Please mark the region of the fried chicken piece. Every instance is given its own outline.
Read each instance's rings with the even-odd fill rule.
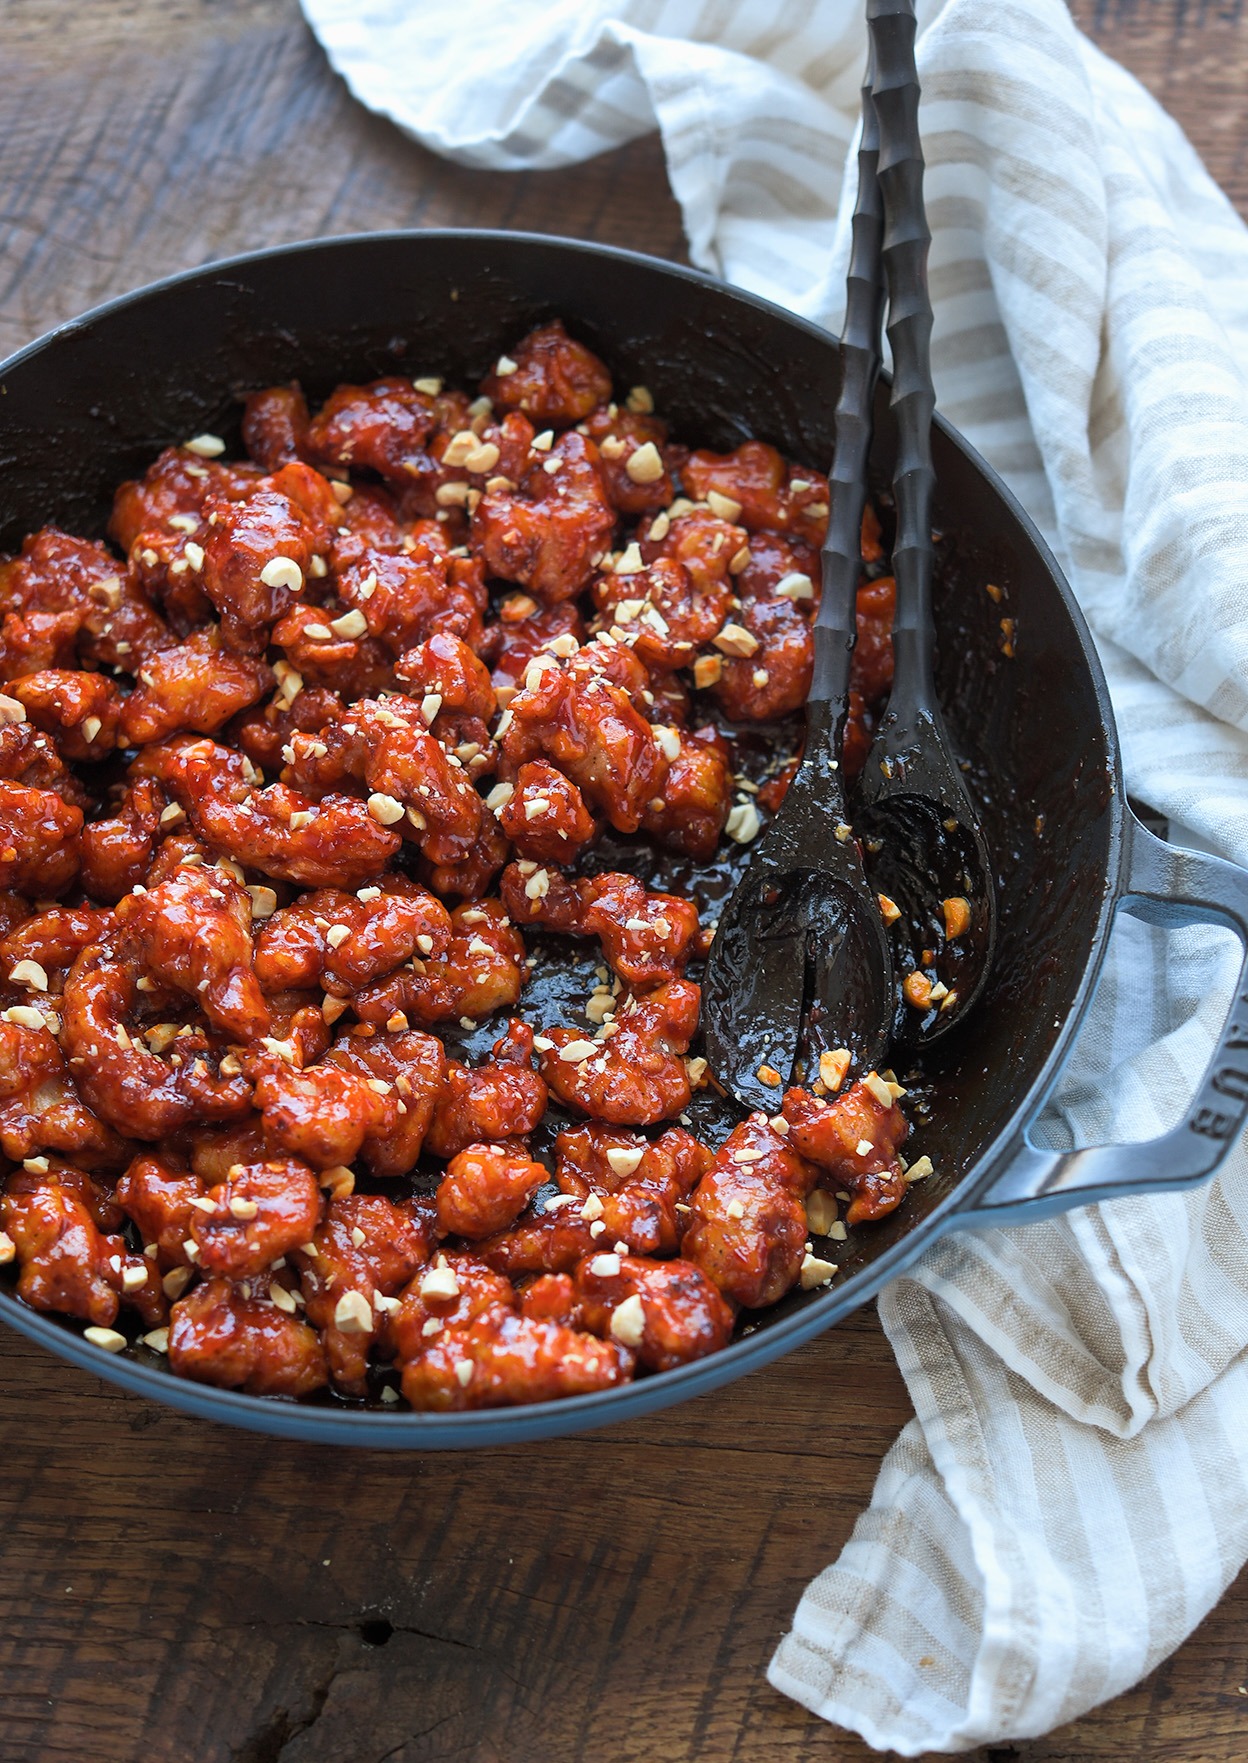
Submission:
[[[9,679],[3,692],[22,704],[31,723],[53,739],[62,758],[75,762],[104,760],[118,743],[119,726],[128,703],[114,681],[103,674],[71,669],[48,668]]]
[[[535,862],[571,865],[597,834],[597,825],[576,785],[558,769],[542,759],[521,764],[510,787],[512,793],[497,811],[499,824],[521,858]]]
[[[249,707],[273,687],[273,671],[261,660],[223,648],[215,626],[193,632],[184,642],[165,649],[150,658],[139,672],[138,684],[124,704],[120,718],[121,745],[140,746],[185,731],[212,735],[237,713]]]
[[[382,1331],[383,1320],[399,1307],[396,1295],[427,1261],[435,1239],[432,1212],[419,1201],[393,1201],[378,1195],[353,1194],[332,1200],[308,1244],[293,1252],[290,1260],[299,1271],[308,1321],[320,1330],[332,1383],[343,1395],[366,1396],[368,1358]]]
[[[321,1217],[322,1197],[314,1172],[298,1159],[289,1157],[233,1166],[224,1182],[207,1190],[201,1206],[196,1206],[190,1234],[200,1253],[193,1259],[208,1277],[224,1276],[237,1281],[262,1272],[274,1261],[310,1239]]]
[[[406,1174],[418,1160],[445,1079],[446,1063],[442,1044],[436,1037],[409,1028],[380,1033],[363,1022],[346,1035],[341,1035],[322,1063],[362,1079],[384,1106],[382,1123],[365,1134],[358,1154],[373,1175],[387,1179]]]
[[[392,375],[361,386],[345,384],[338,386],[317,412],[306,431],[305,444],[314,458],[340,468],[369,468],[395,484],[402,484],[407,477],[406,462],[420,450],[438,422],[438,405],[433,397],[416,389],[410,380]]]
[[[596,407],[610,399],[611,381],[605,365],[587,348],[568,336],[561,321],[556,319],[528,333],[481,383],[481,393],[502,409],[523,411],[538,425],[568,426],[589,417]]]
[[[545,1112],[548,1093],[544,1080],[531,1067],[534,1034],[529,1024],[513,1017],[504,1036],[495,1043],[491,1060],[474,1069],[454,1060],[448,1061],[444,1086],[440,1093],[424,1147],[434,1155],[449,1160],[472,1144],[522,1141],[538,1126]]]
[[[262,656],[273,626],[290,610],[311,572],[314,556],[323,558],[338,516],[338,505],[328,482],[309,466],[296,461],[257,483],[242,499],[211,498],[205,508],[207,525],[204,539],[201,586],[219,614],[221,638],[227,647],[245,655]]]
[[[821,1098],[797,1087],[786,1091],[782,1107],[794,1149],[819,1168],[824,1186],[847,1189],[852,1197],[845,1218],[850,1226],[885,1216],[899,1205],[906,1192],[906,1182],[896,1150],[908,1135],[908,1125],[895,1100],[884,1100],[889,1094],[885,1081],[873,1073],[833,1098]]]
[[[330,994],[348,999],[362,987],[389,974],[414,957],[445,959],[451,944],[451,918],[445,907],[424,888],[404,877],[392,875],[354,893],[332,888],[309,891],[288,907],[278,908],[263,925],[256,940],[255,967],[258,982],[266,990],[323,986]]]
[[[616,1340],[636,1352],[639,1363],[651,1371],[667,1371],[722,1349],[730,1341],[736,1311],[701,1269],[686,1259],[658,1262],[637,1256],[600,1251],[579,1265],[574,1283],[584,1328],[602,1338]]]
[[[670,1255],[678,1251],[690,1213],[686,1200],[713,1160],[713,1154],[682,1127],[671,1127],[653,1142],[595,1122],[562,1130],[556,1138],[556,1181],[562,1193],[581,1201],[580,1215],[591,1223],[600,1220],[603,1228],[597,1234],[607,1245],[625,1241],[634,1255]]]
[[[99,1213],[76,1171],[63,1181],[53,1168],[39,1175],[21,1172],[10,1178],[0,1199],[0,1222],[15,1246],[19,1265],[18,1296],[36,1310],[68,1314],[94,1326],[112,1326],[124,1301],[139,1310],[150,1326],[163,1318],[164,1302],[156,1272],[143,1257],[133,1255],[123,1237],[103,1232],[92,1213]]]
[[[251,932],[251,901],[245,890],[220,868],[186,867],[144,893],[126,895],[116,906],[114,946],[122,957],[197,1003],[212,1023],[237,1041],[253,1041],[268,1032],[269,1012],[254,971]]]
[[[55,790],[32,788],[0,779],[0,889],[25,894],[34,899],[59,897],[71,886],[79,867],[79,846],[83,825],[83,810],[66,802]]]
[[[818,1173],[761,1114],[752,1114],[732,1131],[692,1194],[690,1222],[682,1243],[682,1255],[701,1269],[729,1299],[748,1308],[761,1308],[778,1300],[797,1282],[804,1259],[807,1225],[803,1201],[815,1184]]]
[[[156,1141],[195,1121],[237,1119],[249,1110],[252,1086],[240,1075],[227,1075],[219,1069],[221,1058],[202,1033],[189,1033],[166,1062],[127,1030],[139,1014],[141,969],[96,944],[83,950],[70,970],[62,998],[62,1040],[76,1087],[95,1114],[126,1137]]]
[[[495,489],[485,493],[472,515],[471,540],[489,573],[525,587],[540,600],[553,603],[572,598],[586,586],[610,544],[617,517],[608,496],[596,445],[572,430],[556,440],[544,460],[534,464],[514,490]]]
[[[158,1265],[164,1270],[194,1265],[187,1251],[187,1242],[193,1242],[192,1225],[199,1211],[195,1203],[205,1197],[205,1185],[199,1174],[182,1167],[169,1157],[144,1153],[133,1159],[119,1181],[114,1194],[117,1204],[138,1228],[145,1244],[156,1244]]]
[[[681,976],[696,946],[699,932],[698,913],[693,902],[673,895],[650,891],[634,877],[618,871],[572,881],[541,869],[529,861],[510,865],[501,878],[500,894],[510,913],[520,922],[541,924],[567,935],[598,936],[607,964],[631,987],[640,992]]]
[[[619,832],[636,832],[651,802],[661,797],[670,764],[649,722],[634,702],[649,685],[646,670],[628,650],[597,641],[562,665],[554,660],[539,672],[528,669],[524,687],[510,701],[502,734],[503,756],[513,774],[528,761],[545,759],[571,780],[594,811],[602,813]]]
[[[574,1029],[551,1028],[534,1041],[542,1054],[541,1071],[553,1094],[564,1104],[576,1108],[593,1118],[615,1125],[646,1125],[677,1115],[688,1106],[693,1089],[683,1056],[697,1030],[700,988],[684,980],[672,980],[641,996],[626,996],[616,1010],[614,1032],[604,1041],[588,1041]]]
[[[599,447],[608,495],[614,506],[624,514],[637,516],[667,507],[675,496],[672,472],[684,459],[684,449],[667,447],[667,425],[655,415],[608,403],[595,409],[579,426]]]
[[[249,394],[245,401],[242,428],[243,441],[249,455],[262,472],[273,473],[283,466],[307,455],[309,419],[308,407],[299,384],[293,383],[287,386],[275,386]]]
[[[604,1390],[632,1380],[634,1355],[615,1341],[606,1342],[560,1324],[510,1313],[497,1318],[482,1318],[464,1327],[449,1327],[429,1341],[419,1357],[403,1364],[401,1391],[411,1406],[422,1411],[453,1411],[537,1403]]]
[[[168,1348],[170,1369],[177,1375],[254,1395],[301,1398],[324,1386],[328,1380],[325,1346],[314,1327],[277,1307],[270,1296],[274,1284],[268,1275],[258,1275],[238,1284],[220,1277],[197,1286],[171,1307]]]
[[[163,790],[153,778],[138,778],[127,789],[114,814],[84,825],[79,841],[81,864],[78,880],[89,897],[113,904],[145,881],[162,836],[162,817],[170,804]],[[172,818],[183,825],[186,817],[179,809]]]
[[[114,1131],[84,1102],[56,1039],[45,1027],[24,1026],[10,1020],[0,1022],[0,1151],[15,1162],[48,1150],[62,1154],[91,1167],[118,1167],[125,1157],[124,1147]]]
[[[354,998],[354,1010],[363,1022],[384,1023],[397,1013],[426,1027],[467,1018],[474,1023],[518,1003],[525,975],[523,940],[500,901],[485,899],[456,907],[451,915],[452,937],[445,956],[417,957],[387,978],[364,987]]]
[[[828,512],[828,484],[822,473],[792,465],[772,446],[751,439],[725,455],[698,449],[691,454],[681,474],[690,494],[703,501],[720,496],[740,510],[730,515],[752,531],[764,529],[795,535],[817,549],[824,541]]]
[[[504,1145],[473,1144],[456,1154],[449,1163],[436,1192],[438,1222],[444,1233],[473,1239],[488,1237],[507,1228],[523,1210],[539,1186],[549,1178],[546,1168],[523,1153]]]

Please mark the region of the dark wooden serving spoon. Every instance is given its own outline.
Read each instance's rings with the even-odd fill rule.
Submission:
[[[928,233],[923,204],[912,0],[867,0],[872,56],[863,93],[863,118],[826,538],[803,758],[781,805],[719,921],[703,990],[702,1021],[708,1060],[715,1077],[747,1107],[773,1109],[784,1083],[813,1084],[823,1054],[849,1053],[849,1071],[860,1075],[882,1061],[889,1043],[931,1042],[965,1014],[983,988],[995,940],[995,901],[988,850],[936,699],[933,666],[930,424],[934,406],[928,353],[932,318],[926,283]],[[897,420],[894,677],[888,704],[864,768],[856,826],[851,824],[839,759],[847,709],[873,396],[878,367],[885,277],[890,301],[888,333],[894,357],[893,409]]]
[[[877,173],[878,142],[869,68],[862,95],[863,117],[842,352],[842,379],[835,412],[834,456],[829,479],[829,522],[821,559],[821,600],[813,628],[814,660],[803,758],[774,819],[754,850],[747,869],[719,919],[702,994],[702,1030],[711,1071],[746,1107],[775,1110],[782,1082],[814,1082],[822,1053],[847,1049],[855,1066],[866,1071],[882,1058],[900,1011],[888,940],[874,888],[869,884],[848,814],[839,762],[854,639],[872,403],[879,366],[883,287],[880,271],[883,217]]]

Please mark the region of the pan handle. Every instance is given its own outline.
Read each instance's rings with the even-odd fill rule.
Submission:
[[[1221,859],[1166,844],[1144,828],[1128,811],[1124,832],[1126,884],[1119,902],[1146,922],[1168,928],[1196,921],[1229,926],[1245,948],[1234,997],[1210,1062],[1181,1122],[1155,1140],[1061,1152],[1037,1146],[1029,1139],[1030,1123],[991,1182],[950,1219],[956,1227],[1023,1222],[1112,1197],[1191,1187],[1215,1173],[1248,1119],[1248,870]]]

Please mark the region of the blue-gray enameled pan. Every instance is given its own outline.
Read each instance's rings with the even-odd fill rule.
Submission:
[[[31,1311],[5,1286],[0,1293],[3,1320],[54,1352],[131,1390],[201,1416],[290,1436],[361,1446],[418,1449],[497,1444],[573,1432],[678,1402],[756,1369],[855,1310],[945,1231],[1028,1219],[1114,1195],[1191,1185],[1213,1173],[1248,1114],[1248,1004],[1243,973],[1213,1061],[1176,1128],[1153,1142],[1057,1153],[1029,1137],[1088,1009],[1116,913],[1123,907],[1163,925],[1195,919],[1230,926],[1248,947],[1248,872],[1158,842],[1127,809],[1108,692],[1086,626],[1053,557],[999,477],[939,420],[932,440],[937,474],[939,682],[948,720],[978,792],[998,870],[1000,929],[995,968],[985,1000],[930,1063],[936,1101],[920,1142],[936,1169],[889,1219],[854,1232],[830,1289],[789,1295],[716,1356],[608,1392],[545,1405],[463,1414],[421,1414],[324,1398],[304,1405],[251,1397],[175,1378],[142,1347],[111,1356],[86,1343],[76,1323]],[[314,398],[342,380],[434,372],[468,385],[532,325],[555,315],[604,358],[621,386],[644,382],[681,440],[724,450],[753,435],[826,469],[839,368],[836,338],[774,306],[694,272],[618,250],[551,238],[475,231],[425,231],[330,239],[249,255],[180,275],[110,303],[32,344],[0,368],[0,546],[15,550],[25,533],[51,520],[79,534],[102,535],[113,489],[171,441],[209,429],[238,447],[240,392],[297,378]],[[882,489],[891,477],[887,387],[879,389],[873,474]],[[1001,616],[1013,618],[1013,656],[1002,648]]]

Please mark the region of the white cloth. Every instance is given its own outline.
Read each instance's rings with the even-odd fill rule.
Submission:
[[[1173,1649],[1220,1596],[1248,1552],[1248,1162],[1241,1143],[1214,1184],[1185,1196],[1121,1200],[1037,1225],[948,1238],[881,1296],[880,1312],[916,1405],[845,1551],[807,1590],[770,1667],[777,1687],[877,1746],[913,1755],[1041,1734],[1130,1685]],[[1131,789],[1227,857],[1248,858],[1248,234],[1179,131],[1133,79],[1078,34],[1061,0],[948,0],[922,7],[919,49],[935,325],[933,359],[940,408],[1009,480],[1060,556],[1096,635],[1113,693]],[[842,314],[858,91],[866,51],[860,0],[514,0],[503,10],[484,0],[302,0],[308,17],[354,92],[436,150],[476,167],[558,166],[659,127],[695,262],[835,328]],[[1081,1142],[1146,1137],[1170,1122],[1206,1062],[1233,983],[1236,955],[1229,935],[1194,929],[1168,937],[1123,919],[1090,1029],[1063,1089],[1055,1127]]]

